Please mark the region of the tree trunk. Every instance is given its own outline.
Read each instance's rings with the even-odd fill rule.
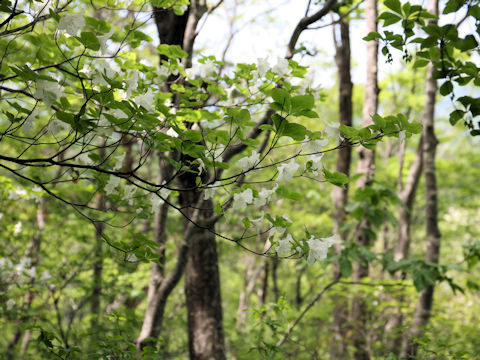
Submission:
[[[367,70],[363,111],[363,127],[372,124],[372,116],[376,113],[378,104],[378,92],[379,92],[377,79],[378,67],[378,43],[376,40],[367,42],[367,62],[366,66]],[[359,360],[370,359],[370,355],[368,350],[367,331],[367,312],[365,300],[358,296],[354,298],[352,306],[352,325],[355,330],[353,334],[353,343],[355,348],[354,355],[354,359]],[[374,172],[374,167],[375,151],[361,147],[359,150],[359,156],[357,172],[364,174],[357,182],[357,188],[369,186],[373,178]],[[366,0],[365,5],[365,13],[368,33],[377,31],[377,0]],[[366,219],[363,219],[355,236],[356,244],[362,246],[369,246],[371,242],[369,235],[364,229],[369,229],[370,225]],[[353,276],[355,282],[360,282],[363,278],[368,276],[369,269],[367,260],[360,262],[355,262]]]
[[[90,314],[91,318],[90,323],[91,331],[95,331],[99,324],[100,310],[102,287],[103,257],[103,239],[102,239],[104,228],[104,222],[94,222],[95,230],[95,242],[93,270],[93,283],[90,307]],[[96,207],[98,211],[105,211],[105,194],[101,192],[98,195]],[[99,143],[100,148],[99,155],[103,163],[105,157],[105,151],[104,147],[106,142],[103,138]]]
[[[437,87],[437,83],[434,77],[434,66],[430,63],[427,68],[425,85],[426,99],[423,118],[423,156],[425,179],[425,194],[426,198],[425,205],[426,233],[427,246],[425,261],[432,263],[438,263],[440,251],[440,242],[441,236],[438,225],[437,185],[436,180],[435,154],[438,141],[434,132],[435,98]],[[420,292],[412,323],[402,344],[402,356],[408,359],[415,359],[418,349],[418,345],[414,340],[422,335],[423,329],[428,323],[431,313],[433,303],[434,285],[429,285]],[[429,7],[429,12],[438,16],[438,0],[430,0]]]
[[[353,85],[351,80],[350,61],[350,46],[349,21],[340,21],[340,40],[338,42],[334,26],[333,31],[334,42],[336,51],[335,58],[339,76],[339,119],[341,125],[352,126],[352,93]],[[348,355],[346,337],[346,326],[348,318],[348,304],[343,296],[336,295],[334,299],[335,307],[333,311],[333,329],[335,341],[333,341],[330,350],[330,357],[333,359],[346,359]],[[340,236],[345,241],[344,235],[340,230],[346,218],[346,213],[344,208],[348,200],[348,183],[345,188],[335,187],[332,190],[332,197],[334,208],[333,213],[334,233]],[[335,171],[343,173],[349,176],[350,172],[351,156],[351,146],[339,148]],[[338,262],[334,262],[334,277],[338,278],[341,276]],[[341,252],[342,244],[335,244],[337,254]]]
[[[16,358],[15,353],[15,348],[21,338],[23,331],[23,326],[29,319],[29,312],[36,293],[33,288],[37,279],[36,277],[32,277],[29,283],[30,289],[25,293],[24,315],[17,320],[16,325],[16,329],[5,350],[5,359],[12,360]],[[31,241],[24,255],[27,258],[31,258],[31,267],[36,267],[39,262],[40,248],[45,221],[45,200],[42,196],[39,200],[36,219],[38,228]],[[27,335],[30,331],[28,329],[24,336],[21,347],[20,352],[25,353],[29,340],[29,335]]]
[[[399,171],[399,181],[398,185],[399,197],[405,206],[398,206],[398,222],[399,226],[398,233],[398,237],[394,251],[394,260],[399,261],[408,257],[410,245],[410,238],[411,218],[415,196],[423,166],[423,136],[419,142],[415,158],[411,166],[407,182],[404,189],[401,181],[402,171]],[[387,336],[386,347],[389,351],[397,355],[400,354],[402,338],[401,333],[397,330],[402,326],[403,318],[403,314],[400,308],[395,308],[393,313],[389,317],[385,327],[385,335]],[[396,273],[394,279],[401,280],[405,279],[405,273]],[[404,298],[402,291],[396,300],[402,304]]]
[[[190,360],[221,360],[226,359],[223,325],[223,314],[221,301],[220,282],[216,241],[213,225],[209,228],[205,228],[194,225],[188,220],[193,218],[194,208],[199,204],[198,218],[197,223],[201,224],[214,216],[212,200],[202,200],[204,192],[188,191],[180,191],[180,204],[185,213],[184,226],[191,229],[188,239],[184,237],[184,242],[188,241],[190,245],[185,272],[185,287],[187,311]],[[186,172],[178,176],[182,187],[188,189],[195,188],[197,174]]]

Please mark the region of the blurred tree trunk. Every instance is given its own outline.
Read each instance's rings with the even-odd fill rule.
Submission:
[[[95,331],[99,324],[100,310],[102,287],[103,257],[103,239],[102,239],[104,228],[104,222],[94,222],[95,230],[95,241],[93,271],[93,282],[90,307],[90,314],[91,318],[90,323],[91,330]],[[105,194],[101,191],[98,195],[96,207],[98,211],[105,211]],[[100,146],[99,155],[103,162],[105,158],[105,149],[104,147],[106,143],[104,139],[101,139],[99,145]]]
[[[4,354],[6,359],[11,360],[17,358],[15,355],[15,348],[21,338],[23,331],[23,326],[29,319],[29,314],[35,295],[35,291],[33,288],[38,279],[38,273],[32,276],[29,282],[29,288],[26,293],[23,308],[23,315],[16,321],[16,328],[13,335],[8,344]],[[24,256],[26,258],[30,258],[31,260],[30,266],[34,268],[38,265],[40,258],[40,247],[42,239],[42,235],[45,224],[45,199],[41,196],[38,202],[37,217],[36,215],[37,225],[37,230],[28,246]],[[21,355],[25,353],[27,349],[31,334],[31,330],[27,330],[24,335],[20,351]]]
[[[425,194],[426,198],[425,205],[426,235],[427,245],[425,261],[432,263],[438,263],[439,259],[441,235],[438,226],[438,217],[437,190],[435,159],[436,149],[438,142],[434,131],[435,99],[437,88],[437,84],[434,74],[434,66],[430,63],[427,68],[425,87],[426,98],[425,102],[423,118],[423,157],[425,180]],[[408,359],[415,359],[418,349],[418,345],[414,340],[422,335],[423,329],[428,323],[433,305],[434,285],[428,285],[419,293],[419,298],[411,325],[403,341],[402,348],[402,356]],[[430,0],[429,5],[429,12],[438,16],[438,0]]]
[[[378,105],[378,95],[379,91],[377,78],[378,72],[378,41],[368,41],[366,50],[367,62],[366,66],[367,72],[363,110],[362,118],[364,127],[372,124],[372,116],[376,113]],[[370,355],[368,350],[367,321],[368,317],[365,300],[358,296],[354,298],[352,306],[352,324],[354,331],[352,335],[354,347],[354,359],[359,360],[370,359]],[[359,158],[357,168],[358,173],[365,174],[357,181],[357,187],[360,188],[370,185],[373,179],[374,171],[375,151],[360,146],[359,152]],[[366,19],[367,33],[373,32],[377,31],[377,0],[366,0],[365,5],[365,15]],[[359,225],[358,230],[355,235],[355,240],[358,246],[370,246],[371,240],[368,231],[370,227],[369,222],[364,218]],[[355,262],[354,267],[353,278],[355,282],[359,282],[369,274],[369,268],[367,260],[360,262]]]
[[[333,34],[335,49],[335,61],[337,66],[339,78],[339,119],[341,125],[352,126],[352,93],[353,85],[351,80],[350,59],[350,41],[349,24],[348,20],[343,20],[339,22],[340,34],[340,39],[337,39],[335,27],[333,25]],[[348,319],[348,304],[344,296],[339,295],[335,295],[334,302],[336,305],[333,311],[333,329],[335,341],[333,341],[330,350],[330,357],[333,359],[346,359],[348,355],[346,336],[346,327]],[[338,235],[345,241],[344,233],[340,230],[346,219],[346,213],[344,208],[348,200],[348,183],[345,188],[335,187],[332,190],[332,197],[334,208],[333,213],[334,233]],[[350,172],[351,156],[351,146],[346,146],[339,149],[336,165],[336,171],[343,173],[349,176]],[[338,279],[341,275],[338,262],[334,262],[334,277]],[[341,253],[342,244],[335,244],[336,253]]]
[[[398,237],[394,251],[394,260],[399,261],[408,257],[410,246],[410,238],[411,218],[415,196],[423,166],[423,136],[419,142],[414,160],[411,166],[408,178],[404,188],[402,178],[402,170],[403,166],[400,167],[398,186],[399,197],[405,206],[398,206]],[[401,334],[398,330],[403,321],[403,314],[399,305],[389,317],[385,326],[385,334],[387,337],[386,345],[387,349],[397,355],[400,354],[402,338]],[[400,280],[405,279],[405,272],[395,274],[395,279]],[[403,290],[401,292],[397,299],[400,305],[404,301]]]

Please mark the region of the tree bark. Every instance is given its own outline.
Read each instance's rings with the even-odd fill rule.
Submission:
[[[378,41],[375,40],[367,42],[367,62],[366,66],[367,70],[363,111],[362,117],[364,127],[372,124],[372,116],[376,113],[378,105],[378,95],[379,91],[377,78],[378,72]],[[366,360],[371,358],[368,350],[367,327],[367,312],[365,300],[358,296],[354,298],[352,306],[352,325],[356,331],[353,333],[354,357],[357,360]],[[357,169],[358,173],[364,174],[357,182],[357,188],[369,186],[373,178],[374,170],[375,151],[362,147],[359,150],[359,157]],[[377,0],[366,0],[365,5],[365,12],[367,28],[367,33],[373,32],[377,31]],[[369,229],[371,224],[364,218],[361,222],[355,237],[356,245],[365,246],[369,246],[371,242],[370,235],[363,229]],[[369,274],[368,261],[354,262],[354,267],[353,278],[355,282],[359,282]]]
[[[353,85],[351,79],[350,62],[350,45],[349,22],[342,19],[339,24],[340,32],[340,42],[336,37],[335,25],[333,28],[333,35],[336,52],[335,57],[339,78],[339,119],[341,125],[352,126],[352,95]],[[343,296],[336,295],[333,302],[337,304],[333,311],[333,329],[335,341],[333,341],[330,350],[330,357],[333,359],[346,359],[348,355],[346,337],[348,314],[348,305]],[[340,230],[346,218],[346,213],[344,208],[348,200],[348,183],[344,188],[336,187],[332,188],[332,198],[334,207],[333,212],[333,223],[334,233],[338,235],[345,241],[344,233]],[[351,146],[339,148],[335,171],[343,173],[349,176],[350,172],[351,156]],[[338,262],[334,262],[334,278],[339,278],[341,275]],[[342,244],[336,244],[335,249],[337,253],[341,252]]]
[[[223,325],[223,314],[221,301],[220,280],[218,265],[218,257],[216,247],[216,239],[213,226],[206,228],[192,225],[189,220],[193,216],[194,204],[200,204],[198,223],[202,224],[208,219],[212,218],[214,214],[212,200],[202,200],[204,192],[188,191],[180,191],[180,205],[186,212],[187,218],[184,219],[184,226],[193,228],[187,238],[183,240],[190,242],[190,247],[185,272],[185,287],[187,311],[190,359],[197,360],[221,360],[226,359]],[[185,172],[178,177],[183,188],[190,189],[195,188],[197,173]]]
[[[431,62],[427,67],[427,71],[425,83],[426,98],[423,117],[423,156],[425,180],[425,194],[426,198],[425,205],[426,235],[427,246],[425,261],[432,263],[438,263],[440,252],[440,243],[441,235],[438,226],[438,216],[437,189],[435,159],[436,149],[438,142],[434,131],[435,99],[437,88],[437,83],[434,77],[434,67]],[[414,340],[423,334],[423,328],[427,325],[432,311],[434,290],[434,285],[429,285],[420,292],[419,298],[411,325],[403,342],[402,347],[402,356],[408,359],[415,359],[418,351],[418,345]],[[429,12],[438,16],[438,0],[430,0],[429,5]]]

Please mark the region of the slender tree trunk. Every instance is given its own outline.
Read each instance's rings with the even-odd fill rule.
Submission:
[[[399,181],[398,185],[399,197],[405,206],[398,206],[398,237],[394,251],[394,260],[399,261],[408,257],[410,246],[410,238],[411,218],[415,196],[423,166],[423,136],[419,142],[415,158],[411,166],[407,182],[404,188],[401,180],[402,174],[401,169],[399,172]],[[400,354],[402,339],[401,333],[397,330],[402,326],[403,318],[403,314],[399,306],[390,316],[385,326],[385,335],[387,336],[386,347],[389,351],[397,355]],[[401,280],[405,279],[405,273],[396,273],[394,279]],[[402,291],[396,300],[400,303],[405,300]]]
[[[265,258],[262,257],[259,264],[257,261],[257,256],[253,254],[246,254],[246,260],[247,266],[245,270],[244,286],[240,294],[239,299],[239,303],[237,313],[236,327],[237,331],[241,333],[244,332],[247,313],[247,309],[249,308],[250,304],[250,298],[255,288],[255,285],[260,274],[263,268],[263,262]]]
[[[363,127],[372,124],[371,118],[376,113],[378,105],[378,83],[377,79],[378,69],[378,41],[369,41],[367,44],[367,73],[363,111]],[[352,325],[354,329],[353,338],[353,343],[355,348],[354,357],[357,360],[371,359],[368,349],[367,322],[368,317],[365,300],[360,297],[355,297],[352,306]],[[359,150],[359,156],[357,172],[364,174],[357,182],[358,188],[369,186],[373,178],[374,172],[374,167],[375,151],[361,147]],[[377,0],[366,0],[365,5],[365,13],[368,33],[377,31]],[[365,230],[370,228],[370,225],[366,219],[363,219],[355,236],[356,243],[361,246],[369,246],[371,242],[369,235]],[[353,276],[355,282],[359,282],[369,274],[368,262],[363,261],[361,262],[355,262]]]
[[[437,83],[434,77],[434,66],[430,63],[427,68],[425,85],[426,99],[424,110],[423,129],[423,156],[425,179],[425,192],[426,200],[425,204],[426,236],[427,243],[426,256],[425,261],[432,263],[438,263],[440,252],[440,243],[441,235],[438,226],[438,218],[437,189],[435,159],[436,149],[438,141],[434,133],[435,100],[437,88]],[[415,359],[418,349],[418,345],[414,340],[423,334],[423,329],[428,323],[431,313],[433,304],[434,286],[430,284],[420,292],[419,298],[411,325],[403,342],[402,347],[402,356],[408,359]],[[429,12],[438,16],[438,0],[430,0],[429,7]]]
[[[16,358],[15,353],[15,348],[21,338],[23,331],[21,325],[27,322],[30,319],[28,314],[35,296],[33,288],[37,279],[36,277],[32,277],[29,283],[30,289],[25,293],[24,315],[20,318],[17,321],[16,329],[7,346],[5,353],[5,359],[12,360]],[[40,197],[38,206],[36,219],[38,228],[26,251],[25,256],[31,259],[31,267],[35,267],[38,265],[39,259],[40,248],[45,221],[45,199]],[[28,344],[29,338],[26,338],[27,333],[26,331],[20,352],[23,353],[26,349]],[[26,341],[25,346],[23,343]]]
[[[93,275],[93,283],[90,307],[90,317],[91,315],[90,326],[92,331],[96,330],[99,324],[101,299],[102,287],[103,257],[103,240],[104,222],[95,222],[95,247],[94,252]],[[105,211],[105,194],[102,192],[98,194],[96,208],[100,211]],[[103,162],[105,158],[105,140],[100,140],[100,146],[99,155]]]
[[[337,38],[334,26],[333,29],[333,35],[336,52],[335,59],[339,76],[339,117],[341,125],[352,126],[352,93],[353,85],[351,80],[350,61],[350,46],[349,21],[340,21],[340,42]],[[339,295],[335,295],[334,300],[336,305],[333,311],[333,330],[335,339],[330,347],[330,357],[333,359],[346,359],[348,355],[346,336],[348,316],[348,304],[344,296]],[[346,218],[346,213],[344,208],[348,200],[348,183],[345,188],[335,187],[332,190],[332,197],[334,208],[333,213],[334,233],[340,236],[345,241],[344,235],[340,229],[344,223]],[[351,156],[351,146],[339,148],[335,171],[343,173],[349,176],[350,172]],[[338,262],[334,262],[334,277],[338,279],[341,275]],[[341,252],[342,244],[335,244],[337,254]]]

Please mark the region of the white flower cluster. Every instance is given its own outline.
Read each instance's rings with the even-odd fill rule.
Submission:
[[[81,28],[85,26],[85,20],[82,14],[66,14],[65,16],[61,17],[60,21],[59,21],[57,29],[60,31],[64,31],[68,34],[72,36],[76,36],[78,32]]]
[[[307,260],[307,265],[312,266],[316,260],[320,261],[326,258],[328,250],[332,245],[340,241],[339,235],[334,235],[330,237],[317,239],[312,235],[310,239],[307,242],[309,248],[309,252]]]

